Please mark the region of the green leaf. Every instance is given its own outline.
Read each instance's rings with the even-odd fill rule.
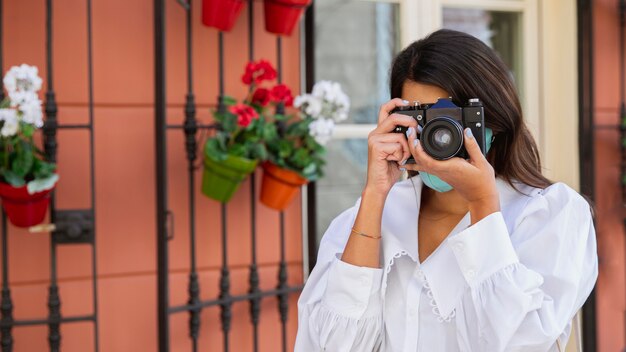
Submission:
[[[24,185],[25,183],[24,177],[22,177],[16,174],[10,170],[3,170],[2,175],[6,181],[10,184],[15,187],[20,187]]]
[[[217,138],[213,138],[206,141],[204,150],[205,156],[209,156],[216,160],[221,161],[226,159],[226,152],[225,148],[221,148],[220,144]]]
[[[30,173],[33,166],[34,160],[34,154],[33,156],[31,145],[25,141],[21,141],[18,148],[16,148],[16,153],[11,165],[11,168],[13,172],[22,177],[24,177]]]
[[[49,177],[53,174],[56,169],[56,165],[53,163],[51,163],[35,158],[33,162],[33,166],[32,171],[33,174],[36,179],[41,179]]]
[[[34,133],[35,129],[35,128],[33,125],[25,123],[22,123],[21,125],[21,129],[24,136],[28,138],[32,137]]]
[[[234,98],[229,96],[223,96],[223,101],[224,105],[229,106],[235,105],[237,102],[238,101]]]

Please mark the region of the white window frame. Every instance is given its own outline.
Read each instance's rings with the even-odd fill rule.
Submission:
[[[519,12],[522,17],[522,40],[523,52],[522,64],[523,90],[522,94],[524,98],[523,107],[527,124],[537,140],[541,141],[540,103],[539,78],[539,54],[537,0],[475,0],[471,1],[463,0],[361,0],[366,1],[396,3],[400,5],[400,42],[402,48],[436,30],[442,27],[442,12],[443,7],[473,8],[496,11]],[[376,124],[341,124],[336,126],[334,138],[342,139],[367,138],[368,133],[375,128]]]

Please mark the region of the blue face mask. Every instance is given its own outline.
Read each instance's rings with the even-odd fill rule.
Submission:
[[[425,185],[430,188],[438,192],[447,192],[453,189],[453,187],[436,176],[425,172],[420,171],[419,175]],[[490,150],[492,140],[493,132],[489,127],[485,129],[486,148],[487,152]]]

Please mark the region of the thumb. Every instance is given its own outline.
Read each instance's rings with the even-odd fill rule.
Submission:
[[[464,141],[464,145],[467,152],[472,163],[482,163],[487,161],[480,148],[475,137],[474,137],[471,128],[466,128],[464,132],[465,136]]]

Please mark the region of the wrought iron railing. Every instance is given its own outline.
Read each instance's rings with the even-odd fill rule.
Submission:
[[[192,34],[193,7],[191,1],[178,0],[186,12],[187,90],[184,112],[185,119],[183,125],[168,125],[166,121],[165,45],[165,0],[154,0],[155,36],[155,120],[157,195],[158,296],[159,340],[159,352],[170,351],[170,315],[186,312],[189,314],[188,326],[193,352],[199,351],[198,341],[201,333],[200,316],[202,310],[211,307],[220,307],[220,317],[224,351],[230,351],[230,338],[233,304],[244,302],[249,304],[250,319],[253,335],[253,350],[257,351],[259,347],[258,325],[261,314],[261,300],[269,298],[278,298],[278,308],[282,330],[281,350],[287,352],[287,321],[289,309],[289,294],[299,292],[303,285],[289,286],[287,282],[288,276],[285,252],[285,219],[283,211],[279,213],[280,251],[276,288],[271,290],[261,290],[257,264],[256,203],[255,174],[250,175],[251,243],[251,260],[249,266],[248,292],[244,294],[232,294],[230,289],[231,283],[228,255],[229,235],[227,216],[229,205],[221,203],[221,265],[219,283],[219,294],[217,298],[202,299],[197,266],[195,218],[195,177],[197,157],[197,135],[200,130],[213,130],[216,126],[212,124],[206,125],[199,124],[196,118],[196,108],[193,86],[193,47]],[[188,299],[186,304],[171,306],[169,300],[169,259],[168,240],[173,238],[168,230],[168,223],[172,218],[172,213],[168,210],[167,187],[167,130],[182,130],[185,136],[185,146],[188,168],[188,212],[190,248],[189,254]],[[218,71],[216,76],[219,92],[217,107],[218,111],[224,111],[224,34],[220,31],[217,35],[218,47]],[[250,60],[254,60],[254,11],[253,0],[249,0],[248,13],[248,52]],[[282,82],[282,42],[280,37],[276,38],[278,83]],[[279,105],[278,113],[285,108]]]
[[[94,164],[94,109],[93,86],[92,33],[92,0],[86,0],[87,37],[88,99],[88,124],[59,124],[59,114],[54,87],[53,42],[54,5],[52,0],[45,0],[46,11],[46,86],[44,108],[46,119],[43,129],[44,149],[47,158],[56,163],[58,146],[57,133],[59,129],[85,130],[89,135],[89,149],[90,193],[91,199],[90,208],[69,210],[56,208],[56,197],[53,191],[50,204],[50,222],[57,228],[50,233],[50,278],[47,303],[48,317],[36,319],[16,319],[13,314],[14,309],[8,272],[10,267],[8,244],[9,230],[6,216],[2,212],[2,287],[0,305],[0,345],[2,352],[10,352],[19,341],[14,341],[13,330],[20,327],[42,325],[48,325],[48,342],[50,351],[56,352],[61,350],[61,324],[81,322],[92,322],[94,327],[94,350],[98,352],[98,318],[96,266],[95,217],[95,206],[96,202]],[[57,247],[71,244],[88,245],[91,249],[91,268],[93,312],[87,315],[63,316],[61,312],[62,301],[59,289],[57,270]],[[4,72],[4,2],[0,0],[0,71]],[[1,79],[0,81],[0,101],[4,95]]]

